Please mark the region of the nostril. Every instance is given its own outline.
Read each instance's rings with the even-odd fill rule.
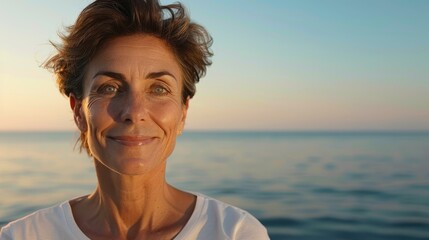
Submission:
[[[122,122],[129,124],[131,124],[136,123],[141,121],[145,121],[145,119],[141,114],[137,114],[133,115],[127,114],[129,115],[125,116],[122,118]]]

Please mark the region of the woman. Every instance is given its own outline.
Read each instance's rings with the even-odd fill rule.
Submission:
[[[63,45],[56,45],[58,53],[46,62],[46,66],[53,69],[56,74],[60,91],[69,98],[75,122],[81,133],[81,146],[94,160],[98,183],[96,189],[92,194],[67,201],[54,207],[41,210],[9,224],[3,228],[0,235],[0,239],[268,239],[266,230],[255,218],[245,211],[200,194],[182,191],[168,184],[165,179],[166,160],[174,149],[176,138],[183,130],[190,100],[195,92],[195,85],[204,74],[209,64],[211,38],[203,27],[191,22],[180,4],[161,6],[157,1],[129,0],[125,1],[101,0],[92,3],[82,11],[75,24],[68,29],[68,34],[62,36]]]

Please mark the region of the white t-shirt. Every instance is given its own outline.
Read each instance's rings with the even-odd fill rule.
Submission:
[[[199,239],[203,240],[234,239],[255,239],[262,240],[269,239],[266,229],[259,221],[246,211],[201,194],[196,193],[197,199],[194,211],[186,225],[173,240],[180,240]],[[19,239],[39,239],[48,240],[53,239],[72,240],[85,240],[90,239],[80,230],[73,217],[71,207],[68,200],[58,205],[37,211],[29,215],[10,223],[2,228],[0,234],[0,240]]]

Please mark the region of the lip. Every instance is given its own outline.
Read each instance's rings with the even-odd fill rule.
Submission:
[[[155,138],[156,137],[142,136],[108,136],[107,138],[117,143],[127,146],[142,146],[151,143]]]

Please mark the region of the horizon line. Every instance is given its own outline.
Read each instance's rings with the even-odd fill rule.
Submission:
[[[276,133],[274,132],[283,133],[429,133],[429,129],[189,129],[184,131],[184,134],[188,132],[189,133],[246,133]],[[74,133],[72,132],[78,133],[78,130],[67,130],[63,129],[59,130],[51,129],[41,130],[29,129],[25,130],[14,129],[10,130],[0,130],[0,133]]]

